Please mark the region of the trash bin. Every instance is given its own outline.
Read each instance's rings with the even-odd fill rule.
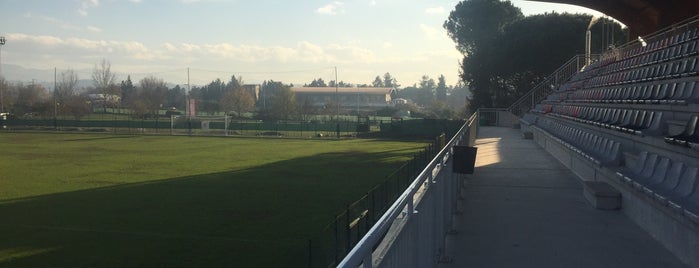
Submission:
[[[463,174],[473,174],[475,167],[475,162],[477,151],[477,147],[465,146],[454,146],[453,149],[454,154],[453,157],[453,172]]]

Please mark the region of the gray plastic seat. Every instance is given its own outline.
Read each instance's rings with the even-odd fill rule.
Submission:
[[[649,153],[644,162],[641,170],[638,174],[634,174],[633,177],[629,177],[630,181],[626,181],[638,189],[642,189],[642,185],[639,181],[644,181],[651,177],[659,160],[657,154]]]
[[[689,196],[696,190],[696,186],[697,176],[699,173],[699,169],[695,167],[690,168],[686,169],[681,178],[678,185],[673,190],[663,197],[667,200],[669,207],[670,207],[677,212],[681,211],[683,201],[681,200]]]
[[[642,189],[646,194],[650,195],[654,194],[652,190],[649,186],[659,184],[663,182],[666,178],[671,162],[669,158],[664,157],[660,157],[660,159],[653,172],[652,176],[642,181],[638,182],[644,185]]]
[[[637,160],[631,165],[621,169],[620,171],[616,172],[616,174],[620,180],[629,183],[632,181],[631,177],[634,177],[641,173],[644,167],[649,155],[648,151],[642,151],[639,155]]]
[[[662,204],[666,204],[666,200],[662,197],[669,192],[673,190],[678,186],[680,178],[685,171],[686,167],[683,162],[674,162],[670,168],[664,181],[659,184],[653,185],[649,185],[648,189],[649,188],[653,191],[655,199]]]

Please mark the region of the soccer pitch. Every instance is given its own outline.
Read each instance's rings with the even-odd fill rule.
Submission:
[[[425,143],[353,139],[349,140],[308,140],[154,136],[125,136],[82,134],[54,134],[0,133],[0,267],[292,267],[305,265],[308,238],[316,234],[350,203],[358,199],[386,176],[424,147]]]

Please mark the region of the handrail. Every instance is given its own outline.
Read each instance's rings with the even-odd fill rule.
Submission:
[[[575,74],[580,71],[585,64],[586,60],[585,55],[575,55],[569,60],[538,84],[532,89],[510,105],[507,109],[513,114],[520,117],[526,112],[533,108],[535,104],[542,101],[556,89],[570,79]],[[601,55],[595,54],[590,57],[597,60]]]
[[[413,197],[427,178],[431,178],[433,170],[438,164],[442,164],[445,158],[450,152],[452,147],[457,144],[473,124],[477,124],[478,111],[470,117],[452,138],[426,166],[417,176],[409,186],[371,228],[339,264],[338,267],[350,267],[355,268],[364,262],[364,267],[372,267],[372,248],[376,245],[383,239],[383,235],[387,232],[397,217],[403,213],[403,208],[408,207],[406,217],[413,215],[415,206]]]
[[[643,39],[647,44],[675,34],[679,31],[685,31],[699,25],[699,15],[697,15],[692,17],[688,18],[656,31],[645,36]],[[616,48],[623,53],[629,50],[642,46],[642,43],[637,39],[632,39],[631,41]]]
[[[584,66],[579,63],[582,57],[584,63],[584,55],[576,55],[535,87],[512,104],[508,109],[511,113],[521,117],[525,112],[534,107],[535,104],[540,102],[553,92],[553,90],[565,82]],[[676,23],[646,36],[644,41],[648,44],[667,38],[680,32],[686,31],[699,24],[699,14]],[[603,54],[592,55],[592,59],[608,58],[606,59],[618,60],[619,55],[623,54],[630,50],[644,46],[640,40],[635,39]],[[576,68],[571,68],[574,60],[576,63]],[[576,72],[569,72],[574,70]]]

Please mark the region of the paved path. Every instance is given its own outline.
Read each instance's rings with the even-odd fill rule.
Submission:
[[[647,267],[685,267],[679,260],[619,211],[603,211],[592,208],[583,197],[581,183],[572,173],[533,141],[523,139],[517,130],[507,128],[481,127],[476,144],[478,151],[475,174],[467,176],[465,193],[461,208],[463,213],[457,217],[457,234],[448,236],[446,253],[453,258],[453,262],[439,267]]]

